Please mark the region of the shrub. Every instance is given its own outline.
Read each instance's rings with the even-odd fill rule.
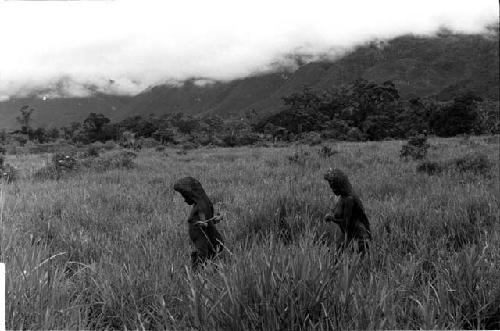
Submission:
[[[470,172],[475,174],[486,175],[488,174],[492,166],[492,165],[486,154],[480,153],[472,153],[474,154],[469,154],[462,157],[458,158],[452,160],[452,164],[458,172],[462,173],[466,172]]]
[[[86,150],[85,155],[87,157],[98,157],[99,155],[99,149],[98,147],[93,145],[89,145]]]
[[[270,147],[270,143],[266,141],[260,140],[258,141],[254,144],[254,146],[259,147],[264,147],[266,148]]]
[[[33,174],[33,178],[37,180],[56,180],[61,178],[62,173],[53,164],[47,164],[47,165],[39,169]]]
[[[315,132],[309,132],[305,134],[302,140],[303,143],[308,145],[311,146],[315,146],[321,144],[322,140],[321,136],[319,133]]]
[[[345,139],[348,141],[365,141],[367,138],[365,134],[358,128],[357,127],[354,127],[350,128],[346,135]]]
[[[194,141],[201,146],[207,146],[214,142],[212,140],[212,139],[209,138],[211,137],[200,135],[196,135]]]
[[[235,147],[237,144],[236,139],[234,135],[228,134],[229,135],[225,135],[222,137],[223,147]]]
[[[424,161],[417,166],[417,172],[424,172],[428,174],[429,175],[439,174],[440,173],[444,170],[442,165],[440,163],[436,162],[428,161]]]
[[[28,149],[28,153],[31,154],[38,154],[53,153],[60,149],[60,146],[56,144],[34,144],[36,145],[29,146]]]
[[[486,144],[499,144],[500,142],[500,137],[498,136],[493,136],[489,137],[484,137],[483,140]]]
[[[134,159],[138,156],[134,153],[129,151],[123,151],[117,154],[111,154],[98,157],[85,159],[81,161],[81,165],[86,168],[92,171],[96,171],[100,172],[109,170],[114,169],[131,169],[135,167]]]
[[[134,159],[138,156],[134,153],[129,151],[122,151],[121,153],[109,154],[101,156],[88,157],[78,160],[71,156],[60,153],[54,154],[51,163],[35,172],[34,178],[39,180],[54,179],[59,179],[66,174],[83,168],[92,171],[97,171],[99,172],[114,169],[131,169],[135,167]]]
[[[52,158],[52,165],[54,165],[57,169],[62,170],[66,170],[68,171],[77,169],[78,165],[77,161],[73,156],[61,153],[55,153]]]
[[[246,132],[239,135],[236,140],[237,145],[241,146],[246,145],[252,145],[258,141],[260,140],[260,138],[258,134],[250,132]]]
[[[71,155],[66,154],[62,153],[55,153],[52,157],[51,162],[42,168],[36,171],[33,175],[35,179],[40,180],[53,179],[51,180],[59,179],[65,174],[75,171],[79,168],[78,161]]]
[[[10,183],[16,180],[17,176],[17,171],[14,167],[9,164],[4,164],[4,159],[2,155],[0,155],[0,181],[6,181],[4,182]]]
[[[424,134],[420,134],[415,136],[410,137],[407,143],[402,148],[400,152],[400,158],[406,158],[410,157],[416,160],[425,158],[427,154],[427,151],[430,146],[427,142],[427,138]]]
[[[103,147],[104,149],[109,151],[117,147],[116,146],[116,145],[114,141],[110,140],[106,141],[103,145]]]
[[[435,110],[431,115],[430,121],[430,125],[433,130],[438,136],[449,137],[465,133],[467,134],[473,132],[479,121],[480,120],[478,110],[477,101],[482,101],[482,99],[470,92],[468,92],[456,98],[455,98],[453,102]]]
[[[160,142],[152,138],[142,138],[141,137],[140,142],[141,147],[148,148],[153,148],[157,147],[160,143]]]
[[[195,149],[199,147],[196,143],[191,142],[187,142],[183,144],[182,147],[183,150],[191,150]]]
[[[331,147],[327,146],[323,146],[322,148],[318,150],[318,153],[320,157],[324,158],[328,158],[338,153],[338,151],[337,150],[333,150]]]
[[[473,153],[457,158],[439,162],[424,161],[417,166],[417,172],[424,172],[430,175],[438,174],[447,171],[455,171],[459,173],[471,173],[477,175],[488,176],[492,167],[492,163],[484,153]]]
[[[290,163],[294,163],[300,165],[300,166],[304,166],[306,162],[306,160],[309,155],[309,153],[307,152],[302,152],[296,151],[294,154],[287,156],[287,160],[288,159]]]
[[[139,140],[132,140],[128,141],[124,141],[120,143],[120,145],[122,148],[131,149],[138,151],[142,149],[142,142]]]

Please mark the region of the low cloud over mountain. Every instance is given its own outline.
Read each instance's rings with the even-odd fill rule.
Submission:
[[[327,58],[331,60],[337,59],[357,46],[374,39],[384,40],[408,33],[431,35],[443,26],[457,32],[476,33],[484,31],[485,24],[498,21],[498,3],[494,1],[458,1],[454,0],[428,1],[331,1],[315,0],[305,3],[301,1],[205,1],[117,0],[110,1],[0,1],[0,38],[2,45],[0,56],[0,100],[35,95],[46,98],[65,97],[87,97],[95,93],[126,95],[135,95],[152,86],[168,83],[173,85],[193,77],[202,78],[198,83],[214,80],[228,81],[295,65],[288,54],[307,55],[309,61]]]

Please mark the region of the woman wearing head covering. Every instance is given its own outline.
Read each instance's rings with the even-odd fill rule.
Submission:
[[[352,242],[356,243],[358,252],[364,253],[368,247],[368,243],[371,239],[370,225],[362,204],[359,198],[354,192],[347,176],[340,169],[334,169],[328,171],[323,177],[327,180],[334,194],[341,197],[334,208],[333,214],[326,214],[325,221],[330,222],[334,222],[339,225],[343,235],[343,239],[339,244],[340,248],[343,249]]]
[[[216,256],[223,248],[223,240],[221,234],[216,230],[215,223],[219,223],[221,216],[214,216],[214,210],[212,202],[210,201],[202,187],[201,183],[192,177],[185,177],[178,180],[174,185],[174,190],[180,193],[184,198],[186,203],[193,206],[188,219],[188,229],[190,238],[194,244],[196,249],[191,255],[192,265],[194,269],[208,260]]]

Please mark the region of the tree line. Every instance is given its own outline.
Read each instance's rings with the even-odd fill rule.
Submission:
[[[313,134],[324,138],[359,141],[406,138],[415,134],[423,133],[446,137],[462,134],[495,134],[500,133],[498,110],[498,101],[484,100],[471,92],[465,92],[447,102],[437,101],[432,98],[415,98],[401,101],[397,87],[390,80],[381,84],[364,80],[358,80],[349,85],[322,91],[305,86],[302,91],[293,93],[282,98],[284,109],[278,112],[265,117],[259,116],[255,110],[249,111],[240,117],[224,119],[216,115],[202,115],[194,116],[179,112],[170,114],[129,117],[114,123],[103,114],[91,113],[81,123],[75,122],[65,127],[48,129],[41,127],[33,129],[31,125],[31,116],[34,109],[28,106],[22,106],[18,119],[21,129],[16,131],[20,140],[30,140],[43,143],[62,138],[73,143],[88,144],[96,142],[121,141],[130,137],[137,139],[151,139],[163,144],[173,144],[190,143],[201,145],[235,146],[253,144],[261,140],[275,140],[293,141],[302,139]],[[5,138],[5,131],[0,136],[0,140]]]
[[[378,140],[396,138],[405,138],[418,133],[432,134],[443,137],[449,137],[461,134],[474,134],[499,133],[498,102],[484,100],[469,90],[446,102],[441,102],[431,98],[414,98],[407,100],[401,100],[396,86],[390,81],[379,84],[363,80],[358,80],[349,85],[327,91],[316,91],[308,87],[282,99],[288,108],[261,121],[258,126],[261,131],[278,132],[294,136],[305,132],[316,131],[327,137],[342,140]]]

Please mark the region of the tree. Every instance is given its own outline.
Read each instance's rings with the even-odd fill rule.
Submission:
[[[174,114],[174,118],[172,120],[172,124],[178,128],[180,132],[184,133],[185,134],[190,134],[199,128],[200,123],[199,123],[198,119],[195,118],[189,115],[188,115],[181,113],[176,113],[178,114]]]
[[[388,105],[393,103],[399,99],[399,94],[394,84],[390,81],[386,81],[381,85],[361,79],[355,82],[347,93],[349,94],[350,104],[353,109],[352,115],[349,119],[353,121],[353,125],[359,127],[363,127],[363,123],[367,118],[369,116],[374,116],[383,113],[387,106]]]
[[[47,132],[44,127],[40,127],[30,132],[29,136],[30,138],[30,140],[36,140],[41,144],[46,143],[48,140]]]
[[[19,109],[20,115],[16,116],[16,120],[21,124],[21,132],[24,134],[28,134],[31,129],[30,122],[31,124],[31,117],[34,110],[34,108],[33,108],[28,105],[24,105]]]
[[[289,106],[294,109],[316,109],[323,100],[319,94],[310,87],[304,87],[302,92],[299,93],[297,92],[292,93],[290,96],[282,98],[284,105]]]
[[[330,119],[328,114],[321,109],[330,103],[330,98],[328,94],[315,91],[308,87],[305,87],[302,92],[296,92],[286,97],[282,98],[284,105],[289,108],[271,116],[259,122],[256,126],[262,132],[267,124],[271,123],[275,126],[284,128],[288,131],[297,134],[305,132],[324,129],[326,122]]]
[[[215,115],[216,116],[207,116],[202,118],[200,124],[202,129],[208,133],[208,138],[209,142],[213,142],[214,134],[220,133],[221,132],[223,128],[224,122],[219,116]]]
[[[88,117],[84,121],[82,127],[84,130],[89,141],[89,142],[102,141],[102,142],[106,141],[108,137],[103,133],[105,133],[104,129],[105,125],[109,123],[110,119],[101,114],[94,113],[90,113]]]
[[[5,130],[6,129],[2,129],[0,132],[0,144],[5,144],[7,140],[7,134]]]
[[[55,128],[51,128],[47,130],[47,134],[48,138],[52,139],[54,140],[59,138],[59,129]]]
[[[83,124],[83,128],[88,131],[95,132],[99,132],[105,124],[109,123],[110,119],[106,117],[102,114],[92,113],[90,113],[88,117],[84,120]]]
[[[397,136],[403,138],[407,138],[413,135],[430,131],[429,125],[430,115],[434,112],[437,107],[436,103],[431,100],[422,100],[419,98],[414,98],[406,102],[402,103],[401,107],[402,107],[401,111],[396,116]]]
[[[455,98],[453,102],[437,109],[431,116],[430,123],[431,128],[438,136],[449,137],[461,134],[467,134],[472,133],[477,126],[477,122],[479,121],[477,102],[483,100],[472,92],[468,92],[456,98]]]
[[[153,133],[152,137],[157,140],[164,144],[168,143],[173,141],[175,136],[175,132],[173,128],[170,128],[167,127],[159,129]]]
[[[478,115],[479,117],[476,129],[475,130],[481,133],[494,134],[500,134],[500,114],[498,110],[500,105],[499,101],[482,101],[478,106]]]
[[[137,116],[129,117],[125,119],[118,123],[118,126],[123,130],[130,131],[136,134],[136,137],[144,137],[148,138],[152,136],[160,127],[161,121],[157,118],[152,115],[151,114],[148,118],[144,118],[138,114]]]
[[[62,128],[63,134],[65,139],[70,140],[74,138],[75,134],[81,127],[81,123],[76,122],[72,122],[69,127],[64,127]]]

